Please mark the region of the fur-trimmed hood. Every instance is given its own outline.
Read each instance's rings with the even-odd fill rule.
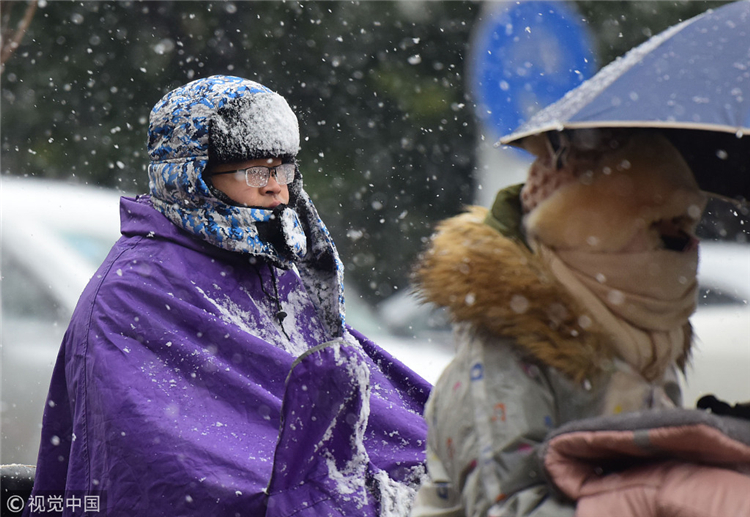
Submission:
[[[520,235],[506,236],[484,222],[489,210],[481,207],[470,207],[467,212],[442,222],[415,270],[414,279],[417,294],[424,300],[448,308],[455,322],[467,322],[492,335],[512,340],[534,360],[556,368],[568,377],[577,381],[592,377],[609,368],[615,355],[614,349],[603,332],[581,306],[555,279],[540,258],[527,247]],[[690,341],[688,336],[679,366],[683,367],[689,353]]]

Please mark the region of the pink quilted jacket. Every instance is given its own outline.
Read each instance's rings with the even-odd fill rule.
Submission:
[[[676,410],[666,412],[633,414],[599,418],[576,422],[561,429],[547,440],[543,453],[544,466],[553,484],[568,497],[577,501],[576,517],[750,517],[750,421],[718,416],[695,410]]]

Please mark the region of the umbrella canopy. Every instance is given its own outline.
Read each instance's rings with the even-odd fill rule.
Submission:
[[[653,37],[602,69],[593,77],[565,95],[562,99],[541,111],[511,134],[500,139],[500,144],[523,147],[526,137],[552,131],[598,128],[659,128],[684,155],[703,190],[728,197],[750,199],[750,0],[742,0],[702,14],[672,27]]]

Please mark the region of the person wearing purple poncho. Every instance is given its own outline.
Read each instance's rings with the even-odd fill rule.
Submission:
[[[46,405],[34,489],[24,515],[209,516],[406,515],[424,473],[425,423],[421,416],[430,385],[344,322],[343,268],[332,239],[305,190],[295,156],[300,148],[297,118],[283,98],[260,84],[232,76],[211,76],[177,88],[161,99],[151,111],[148,142],[150,195],[121,200],[122,235],[81,296],[60,349]]]

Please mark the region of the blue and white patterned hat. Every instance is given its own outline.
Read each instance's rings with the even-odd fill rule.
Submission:
[[[176,225],[221,248],[263,256],[280,265],[288,265],[289,257],[285,257],[269,243],[263,241],[257,233],[256,223],[270,221],[274,215],[271,210],[231,205],[214,195],[203,177],[211,153],[227,161],[242,161],[241,152],[246,151],[248,156],[264,154],[272,156],[276,153],[295,156],[299,147],[299,130],[296,117],[282,97],[258,83],[233,76],[213,76],[191,82],[168,93],[153,107],[150,118],[148,151],[151,161],[149,167],[150,189],[154,205]],[[292,232],[288,235],[291,252],[300,258],[306,254],[306,240],[295,214],[291,211],[282,218]],[[228,123],[219,113],[229,106],[245,106],[245,110],[235,109],[235,124]],[[211,128],[218,128],[213,140],[221,144],[217,151],[210,151]],[[236,141],[223,143],[221,139],[235,137]]]
[[[299,149],[299,128],[297,118],[284,98],[259,83],[233,76],[214,76],[197,80],[171,91],[156,104],[152,111],[149,130],[149,154],[153,162],[165,157],[201,157],[215,156],[220,162],[241,161],[257,157],[296,156]]]

